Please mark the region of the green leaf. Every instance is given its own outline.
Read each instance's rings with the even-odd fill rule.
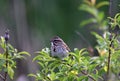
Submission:
[[[56,75],[55,72],[51,71],[51,73],[47,75],[52,81],[56,79]]]
[[[116,21],[119,26],[120,26],[120,14],[119,12],[116,18]]]
[[[87,12],[92,15],[96,18],[98,15],[98,10],[95,8],[85,4],[82,4],[79,8],[79,9]]]
[[[107,73],[107,66],[104,66],[104,69]]]
[[[8,65],[8,74],[12,80],[14,75],[14,70],[12,69],[13,68]]]
[[[0,59],[1,59],[5,58],[2,56],[4,55],[0,53]]]
[[[41,62],[37,62],[43,69],[45,67],[43,63]]]
[[[97,79],[101,79],[103,81],[103,78],[97,74],[93,74],[92,72],[91,76],[97,81],[99,80]]]
[[[53,70],[60,65],[60,61],[56,60],[52,61],[49,61],[49,63],[48,67],[52,69],[50,70]]]
[[[89,67],[89,71],[88,69],[89,73],[90,73],[98,69],[96,69],[97,64],[91,64]]]
[[[84,80],[87,81],[90,79],[87,77],[85,77]]]
[[[4,44],[5,42],[4,36],[3,38],[1,35],[0,40],[1,38],[1,43]]]
[[[89,24],[93,23],[97,23],[97,20],[95,18],[92,18],[85,20],[80,23],[81,28],[82,27]]]
[[[101,22],[104,20],[104,12],[99,12],[98,15],[97,19],[99,24]]]
[[[43,51],[41,51],[40,54],[42,56],[49,59],[51,58],[49,54]]]
[[[15,61],[11,59],[7,59],[7,60],[11,67],[16,67],[16,62]]]
[[[18,55],[26,55],[30,56],[30,54],[28,52],[24,51],[20,52],[19,51]]]
[[[36,78],[37,76],[34,74],[28,74],[28,76],[31,76]]]
[[[38,55],[37,56],[33,58],[33,61],[39,60],[41,57],[42,56]]]
[[[74,57],[77,62],[79,62],[79,58],[78,54],[76,54],[72,52],[69,53]]]
[[[117,19],[120,15],[120,13],[117,13],[114,18],[115,19]]]
[[[78,81],[82,81],[88,76],[80,76],[78,79]]]
[[[1,36],[0,39],[0,45],[5,51],[6,44],[5,46],[5,41],[4,37]]]
[[[79,51],[79,56],[82,55],[87,54],[86,49],[87,48],[84,48]]]
[[[109,2],[107,1],[101,1],[103,2],[99,2],[96,6],[96,8],[98,8],[102,7],[106,5],[109,5]]]
[[[14,47],[10,44],[8,44],[9,49],[14,50]]]

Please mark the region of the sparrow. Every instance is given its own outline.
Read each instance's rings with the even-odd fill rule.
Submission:
[[[62,59],[68,56],[70,54],[68,54],[70,51],[70,49],[66,44],[59,36],[56,36],[52,38],[50,42],[51,42],[51,55],[52,57],[56,57]]]

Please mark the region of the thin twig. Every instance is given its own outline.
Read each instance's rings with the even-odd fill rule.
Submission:
[[[111,53],[112,41],[111,42],[112,38],[111,36],[109,39],[110,42],[111,40],[109,47],[109,48],[108,61],[107,71],[107,75],[109,75],[109,73],[110,61]]]
[[[109,77],[110,68],[110,64],[111,54],[111,50],[113,42],[113,39],[117,37],[115,36],[112,40],[112,34],[109,39],[110,42],[109,47],[108,53],[109,51],[108,55],[108,59],[107,70],[107,81]],[[109,0],[109,16],[112,17],[112,0]],[[109,32],[111,32],[111,27],[109,25]],[[110,19],[110,21],[111,21],[111,20]],[[117,35],[117,34],[116,33],[116,35]]]
[[[109,16],[112,16],[112,4],[113,4],[112,0],[109,0]]]
[[[96,81],[92,76],[87,73],[86,73],[83,71],[80,72],[85,75],[86,75],[91,79],[94,81]]]
[[[89,46],[91,46],[91,45],[87,40],[80,32],[76,31],[75,32],[76,34],[80,36],[83,41]]]
[[[3,77],[0,73],[0,78],[4,80],[5,79],[4,76]]]

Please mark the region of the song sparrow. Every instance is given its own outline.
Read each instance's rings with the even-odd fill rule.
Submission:
[[[56,36],[52,38],[51,43],[51,56],[53,57],[57,57],[61,59],[63,59],[63,58],[68,56],[68,52],[71,50],[69,48],[61,38],[57,36]]]

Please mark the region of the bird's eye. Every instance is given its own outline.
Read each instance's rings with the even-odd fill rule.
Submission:
[[[59,41],[54,41],[54,43],[57,43]]]

